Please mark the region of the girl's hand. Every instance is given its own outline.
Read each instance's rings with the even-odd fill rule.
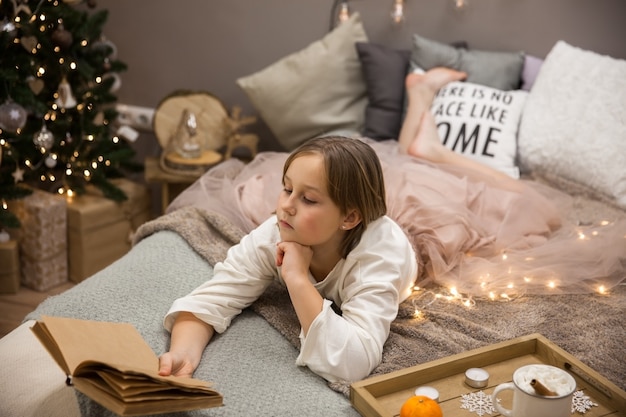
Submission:
[[[308,272],[313,253],[312,248],[293,242],[281,242],[277,244],[276,257],[276,265],[282,267],[281,271],[283,278],[287,282],[288,279],[294,279],[299,276],[302,277],[308,277]]]
[[[174,352],[166,352],[159,357],[159,375],[164,376],[169,376],[171,375],[181,377],[192,377],[197,365],[194,365],[196,362],[186,357],[186,355]]]
[[[312,323],[322,310],[323,306],[323,299],[317,290],[309,280],[309,269],[313,254],[311,247],[302,245],[294,242],[281,242],[277,244],[276,261],[276,265],[281,267],[281,274],[283,279],[287,286],[291,301],[305,336],[307,334]]]
[[[166,376],[171,375],[185,377],[191,377],[200,362],[204,349],[211,339],[214,333],[214,328],[210,325],[205,323],[189,312],[181,311],[177,316],[171,331],[171,341],[169,351],[161,355],[159,359],[159,375]]]

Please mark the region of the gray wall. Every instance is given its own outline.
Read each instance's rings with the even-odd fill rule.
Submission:
[[[103,33],[117,46],[119,58],[128,64],[129,70],[122,74],[122,87],[117,93],[120,103],[155,108],[163,97],[177,89],[205,90],[217,95],[229,108],[236,104],[242,106],[245,114],[253,114],[254,110],[245,95],[235,83],[236,78],[252,73],[322,37],[329,29],[331,0],[179,0],[175,2],[160,0],[145,1],[99,0],[97,8],[109,9],[109,18]],[[626,59],[626,0],[469,0],[469,7],[462,11],[454,10],[453,0],[405,0],[407,19],[402,26],[393,25],[389,16],[393,0],[351,0],[350,6],[361,13],[370,40],[392,46],[409,48],[411,34],[416,33],[442,42],[466,40],[472,48],[509,51],[520,50],[544,58],[558,39],[576,46],[619,58]],[[278,149],[276,143],[265,126],[260,122],[254,129],[262,135],[262,149]],[[149,133],[141,132],[140,141],[148,153],[158,153],[155,138]]]

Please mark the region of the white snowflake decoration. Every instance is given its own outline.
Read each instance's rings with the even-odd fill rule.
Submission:
[[[592,401],[589,396],[585,395],[583,391],[579,390],[574,393],[572,400],[572,405],[571,412],[573,413],[577,411],[583,414],[594,406],[598,406],[598,404]]]
[[[490,414],[495,413],[495,409],[492,402],[491,396],[486,394],[482,391],[478,391],[478,392],[466,394],[462,394],[461,404],[460,408],[465,409],[471,412],[475,412],[478,416],[482,416],[486,414]]]

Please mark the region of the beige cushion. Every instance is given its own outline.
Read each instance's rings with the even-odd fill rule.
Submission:
[[[291,150],[308,139],[331,131],[344,130],[360,131],[364,123],[364,114],[367,103],[366,87],[355,45],[356,42],[364,42],[368,41],[359,13],[354,13],[349,20],[340,25],[321,39],[253,74],[238,79],[237,83],[245,92],[258,112],[279,141],[287,150]]]

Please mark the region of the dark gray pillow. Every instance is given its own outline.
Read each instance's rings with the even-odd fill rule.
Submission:
[[[358,42],[356,46],[367,88],[368,103],[365,112],[365,120],[362,135],[377,140],[397,138],[402,124],[405,88],[404,81],[409,68],[410,50],[399,50],[372,43]]]
[[[425,38],[414,33],[410,61],[411,70],[418,67],[426,71],[434,67],[442,66],[466,72],[468,74],[467,81],[503,90],[510,90],[519,89],[521,82],[521,76],[524,63],[524,52],[495,52],[471,49],[459,48]]]
[[[365,112],[364,128],[361,133],[366,137],[377,140],[394,139],[398,138],[404,116],[405,98],[405,78],[409,70],[411,50],[396,49],[370,42],[356,42],[356,47],[367,88],[368,103]],[[468,48],[467,42],[462,41],[451,43],[452,47],[461,48]]]

